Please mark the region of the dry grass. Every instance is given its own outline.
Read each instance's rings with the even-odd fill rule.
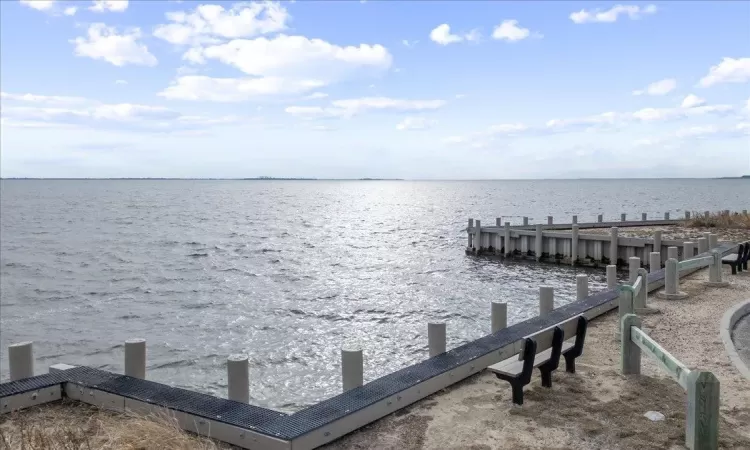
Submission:
[[[735,212],[722,211],[707,214],[695,212],[691,213],[692,219],[688,220],[686,224],[687,227],[698,228],[742,229],[750,231],[750,214]]]
[[[126,413],[118,413],[100,410],[94,407],[73,401],[63,401],[0,417],[0,450],[89,450],[98,449],[149,450],[163,449],[186,450],[210,450],[231,448],[208,439],[187,433],[178,427],[175,419],[167,414],[160,415],[142,416]]]

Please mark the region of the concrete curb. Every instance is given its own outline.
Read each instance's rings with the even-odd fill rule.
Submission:
[[[721,321],[720,330],[720,334],[728,355],[730,359],[742,376],[750,381],[750,370],[740,357],[731,338],[732,329],[741,318],[750,313],[750,299],[739,303],[726,311]]]

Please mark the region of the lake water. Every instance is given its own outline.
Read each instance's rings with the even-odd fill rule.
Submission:
[[[122,372],[123,340],[139,336],[148,340],[148,379],[222,396],[226,395],[226,356],[241,352],[250,356],[251,403],[290,412],[340,392],[339,347],[352,342],[364,348],[366,381],[426,358],[427,321],[447,321],[449,348],[488,333],[490,301],[508,301],[511,324],[536,315],[539,283],[554,285],[558,304],[573,300],[575,275],[584,269],[466,257],[464,228],[470,216],[490,225],[498,215],[518,224],[524,215],[544,224],[548,214],[560,222],[577,213],[580,221],[594,220],[600,212],[613,221],[624,211],[634,218],[646,211],[650,217],[681,216],[685,207],[698,211],[748,208],[749,180],[630,180],[439,182],[355,181],[73,181],[2,180],[0,214],[0,375],[7,380],[7,344],[18,341],[35,340],[36,371],[43,374],[52,363],[67,362]],[[591,270],[592,289],[604,286],[602,272]]]

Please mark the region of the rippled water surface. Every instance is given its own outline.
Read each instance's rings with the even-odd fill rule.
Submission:
[[[470,258],[464,255],[466,219],[470,216],[491,224],[498,215],[517,223],[524,214],[544,223],[548,214],[559,220],[576,213],[583,222],[601,213],[612,220],[620,214],[662,216],[665,210],[681,216],[684,206],[695,210],[747,208],[750,182],[739,180],[659,180],[450,182],[286,181],[59,181],[5,180],[1,182],[0,262],[1,266],[0,373],[7,379],[6,347],[11,341],[34,340],[38,374],[51,364],[65,362],[122,371],[122,341],[138,336],[148,339],[149,379],[220,395],[226,394],[225,358],[231,353],[247,353],[251,362],[251,396],[254,404],[290,411],[340,392],[339,348],[348,342],[364,348],[366,381],[426,358],[426,322],[447,321],[450,348],[488,332],[490,301],[508,301],[511,324],[536,314],[539,283],[555,285],[557,303],[572,301],[576,270],[566,267]],[[598,271],[591,271],[591,283],[601,288],[604,276]]]

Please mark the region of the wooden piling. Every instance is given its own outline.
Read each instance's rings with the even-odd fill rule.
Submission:
[[[125,341],[125,349],[124,354],[125,359],[124,363],[125,369],[125,375],[142,379],[146,379],[146,343],[145,339],[129,339]]]
[[[248,357],[244,355],[232,355],[227,360],[228,394],[228,399],[231,400],[244,403],[249,403],[249,370]]]
[[[579,245],[579,225],[573,223],[572,227],[571,242],[571,265],[575,265],[578,261],[579,257],[578,253]]]
[[[346,392],[350,390],[363,385],[363,354],[362,349],[350,347],[341,348],[342,376],[342,382],[343,392]]]
[[[540,317],[545,317],[554,310],[554,294],[553,287],[549,286],[540,286],[539,291],[539,313]]]
[[[33,342],[29,341],[8,345],[8,357],[9,363],[10,381],[20,380],[34,376]]]
[[[720,401],[720,382],[711,372],[694,370],[687,375],[687,393],[688,401],[686,424],[686,447],[692,450],[713,450],[718,449],[718,429]]]
[[[491,304],[491,332],[494,333],[502,329],[507,328],[507,303],[493,302]]]
[[[609,254],[610,264],[617,265],[618,259],[618,227],[612,227],[610,231],[610,250]]]
[[[576,276],[576,296],[577,300],[582,300],[588,297],[588,275],[584,274],[580,274]]]
[[[429,356],[432,357],[446,352],[446,325],[443,321],[442,323],[428,323],[428,336]]]

